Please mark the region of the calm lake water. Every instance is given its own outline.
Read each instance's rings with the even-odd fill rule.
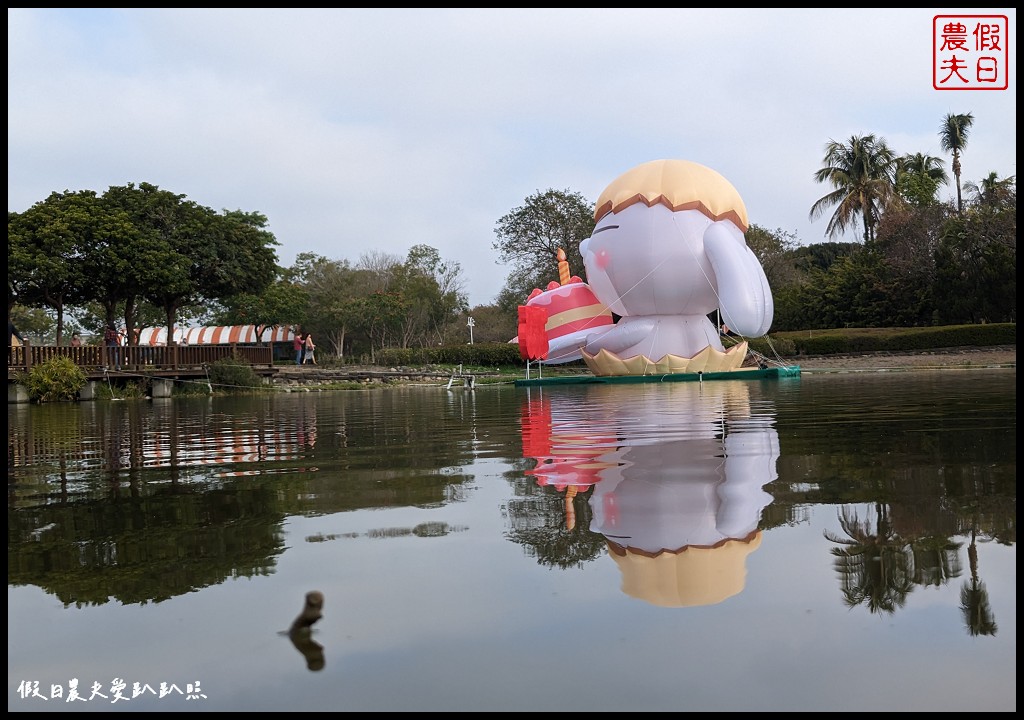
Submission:
[[[851,374],[811,373],[785,380],[539,388],[418,386],[360,391],[282,393],[259,397],[147,400],[8,407],[8,710],[22,711],[1016,711],[1016,401],[1015,368]],[[312,590],[324,593],[323,616],[308,636],[286,633]]]

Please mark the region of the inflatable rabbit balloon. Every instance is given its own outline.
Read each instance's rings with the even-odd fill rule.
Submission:
[[[549,313],[548,351],[542,362],[555,363],[583,358],[595,375],[636,375],[695,372],[717,372],[740,369],[748,349],[745,341],[725,351],[717,328],[707,316],[719,309],[722,321],[741,336],[760,337],[768,331],[773,318],[773,299],[763,268],[743,238],[749,224],[744,204],[735,188],[721,175],[708,167],[686,160],[658,160],[641,164],[617,178],[602,192],[596,204],[594,233],[580,244],[587,280],[557,289],[563,294],[571,290],[597,300],[599,310],[588,328],[552,337]],[[614,324],[607,318],[608,311],[620,317]]]

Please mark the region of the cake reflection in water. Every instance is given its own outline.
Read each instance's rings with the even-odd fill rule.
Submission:
[[[590,491],[591,530],[603,535],[622,576],[622,592],[657,606],[678,607],[715,604],[741,592],[745,585],[747,556],[759,547],[763,535],[758,527],[762,512],[773,499],[763,488],[775,479],[780,446],[770,407],[752,408],[748,386],[743,380],[699,383],[596,385],[528,389],[522,409],[524,455],[538,462],[529,472],[539,485],[552,487],[565,494],[566,528],[574,529],[573,496]]]

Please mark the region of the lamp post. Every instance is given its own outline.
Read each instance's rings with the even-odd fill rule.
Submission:
[[[475,324],[474,319],[470,316],[467,321],[467,325],[469,329],[470,337],[470,344],[473,344],[473,328]]]

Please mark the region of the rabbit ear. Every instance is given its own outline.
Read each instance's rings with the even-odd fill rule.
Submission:
[[[722,318],[729,328],[745,337],[760,337],[766,334],[772,323],[774,311],[773,297],[764,270],[756,256],[747,245],[736,227],[728,223],[716,223],[707,228],[704,235],[704,248],[714,271]]]

